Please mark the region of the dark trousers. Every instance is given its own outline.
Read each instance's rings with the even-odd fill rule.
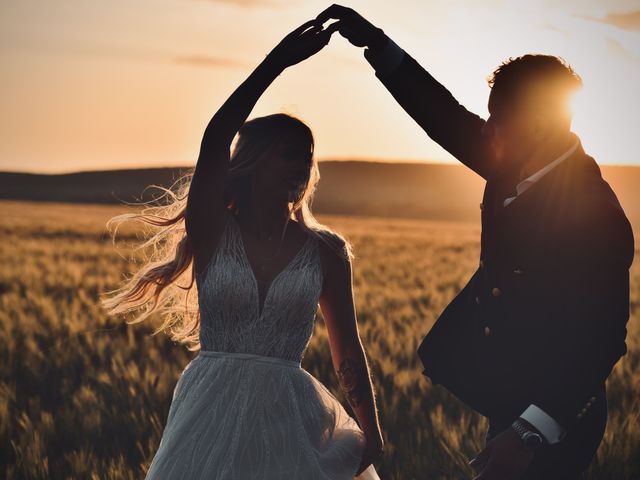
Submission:
[[[572,428],[561,442],[551,445],[545,445],[536,451],[533,461],[520,480],[587,480],[586,472],[603,438],[607,419],[607,412],[606,393],[603,386],[602,391],[596,395],[596,402],[580,423]],[[514,419],[493,419],[489,418],[489,427],[485,436],[485,443],[510,426]]]

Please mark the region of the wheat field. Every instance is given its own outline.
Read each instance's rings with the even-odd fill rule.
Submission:
[[[122,248],[114,246],[104,224],[108,218],[123,211],[123,207],[6,201],[0,203],[0,456],[0,477],[14,479],[142,479],[160,440],[175,384],[181,371],[195,354],[159,335],[151,336],[151,325],[126,325],[121,319],[108,317],[97,303],[99,293],[117,287],[123,273],[132,271],[136,264],[122,255]],[[344,234],[355,245],[354,283],[360,331],[371,364],[387,451],[376,467],[384,480],[472,479],[472,471],[466,464],[482,447],[487,422],[440,387],[431,387],[423,375],[415,352],[419,342],[443,309],[466,282],[478,263],[480,228],[475,224],[328,216],[319,219]],[[640,479],[640,312],[640,269],[637,250],[632,272],[631,318],[628,327],[628,354],[618,363],[608,381],[609,421],[606,434],[589,472],[589,479]],[[331,365],[326,331],[320,315],[302,366],[330,388],[346,407]],[[134,239],[135,232],[123,232],[123,239]]]

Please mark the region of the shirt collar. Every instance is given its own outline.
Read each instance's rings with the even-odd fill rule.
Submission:
[[[551,170],[574,153],[579,145],[579,140],[575,140],[577,141],[565,152],[556,159],[525,179],[518,183],[516,187],[516,192],[518,195],[528,188],[532,184],[536,183],[541,178]]]

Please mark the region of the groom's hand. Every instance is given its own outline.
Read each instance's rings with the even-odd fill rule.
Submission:
[[[354,9],[335,4],[325,10],[316,17],[317,21],[322,24],[331,19],[339,20],[331,25],[338,29],[341,35],[348,39],[353,45],[360,47],[367,47],[373,51],[380,50],[386,45],[388,38],[382,29],[376,27],[359,14]]]
[[[520,478],[534,458],[534,451],[527,449],[523,444],[520,438],[513,428],[509,427],[487,443],[486,447],[468,464],[477,469],[482,469],[480,473],[472,480],[516,480]]]

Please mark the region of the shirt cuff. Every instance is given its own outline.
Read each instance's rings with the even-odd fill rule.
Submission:
[[[560,424],[559,424],[545,412],[534,404],[532,404],[519,416],[528,422],[532,425],[544,436],[548,443],[554,444],[560,441],[564,436],[566,432]]]
[[[376,72],[378,76],[383,77],[388,75],[395,71],[399,66],[403,59],[405,54],[404,50],[397,45],[391,38],[388,38],[388,43],[383,49],[378,52],[373,53],[367,49],[365,52],[365,56]]]

